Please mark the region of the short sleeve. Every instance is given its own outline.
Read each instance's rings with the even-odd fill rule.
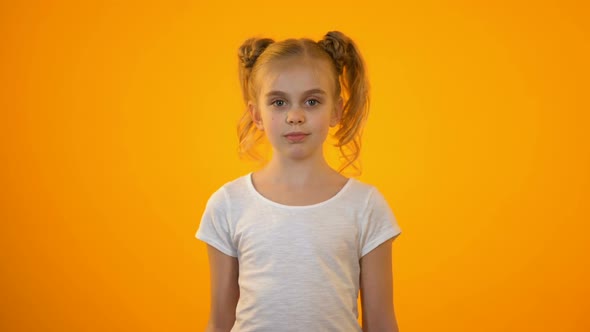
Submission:
[[[400,234],[401,230],[394,215],[392,210],[383,196],[375,187],[373,187],[369,197],[367,209],[363,222],[360,241],[360,246],[361,250],[360,257],[362,257],[383,243],[387,240]]]
[[[225,254],[233,257],[237,257],[237,251],[233,243],[231,233],[227,195],[223,187],[212,194],[207,203],[198,229],[195,237],[200,240],[214,247]]]

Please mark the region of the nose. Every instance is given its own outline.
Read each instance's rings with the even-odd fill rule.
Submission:
[[[299,109],[295,109],[287,112],[286,122],[291,125],[297,124],[301,124],[305,122],[305,116],[304,111],[303,111]]]

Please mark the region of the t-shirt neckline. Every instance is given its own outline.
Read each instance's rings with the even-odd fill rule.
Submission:
[[[300,209],[306,209],[318,207],[325,205],[336,200],[345,193],[352,184],[354,178],[350,177],[344,185],[336,194],[325,200],[317,203],[306,205],[288,205],[279,203],[272,200],[262,195],[254,186],[252,176],[253,172],[249,172],[245,177],[245,180],[250,191],[259,199],[271,205],[285,209],[293,209],[291,210]]]

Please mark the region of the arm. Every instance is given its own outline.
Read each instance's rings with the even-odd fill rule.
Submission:
[[[393,301],[392,250],[392,238],[379,246],[361,258],[360,262],[361,268],[360,284],[361,292],[362,320],[362,327],[364,332],[399,332],[394,310]]]
[[[229,332],[234,324],[236,307],[239,297],[238,274],[238,262],[237,258],[227,255],[207,244],[210,269],[211,291],[211,308],[209,321],[205,332]]]

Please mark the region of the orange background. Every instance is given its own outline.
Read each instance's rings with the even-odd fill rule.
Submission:
[[[211,2],[170,1],[148,2],[13,1],[0,4],[1,198],[1,331],[201,331],[209,313],[209,277],[205,244],[194,238],[206,200],[218,186],[251,170],[252,164],[238,160],[235,125],[242,108],[238,85],[236,51],[241,42],[251,36],[320,38],[328,30],[339,29],[356,40],[366,59],[372,86],[372,107],[363,142],[363,180],[378,186],[390,203],[404,232],[394,243],[395,304],[401,331],[590,331],[589,200],[590,161],[589,122],[590,33],[587,8],[565,1],[478,4],[474,2],[417,2],[386,5],[372,1],[269,1]]]

